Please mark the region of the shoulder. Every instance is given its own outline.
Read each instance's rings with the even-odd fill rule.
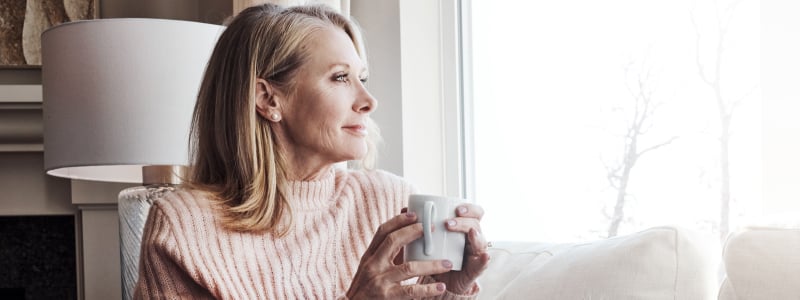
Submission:
[[[212,200],[210,194],[202,191],[180,187],[170,192],[166,192],[153,202],[151,213],[156,213],[160,215],[164,218],[182,223],[181,220],[188,218],[198,219],[213,218]]]

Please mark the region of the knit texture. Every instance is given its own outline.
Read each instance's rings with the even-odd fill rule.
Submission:
[[[181,189],[155,202],[149,213],[142,240],[139,275],[134,299],[164,298],[169,299],[330,299],[343,298],[358,267],[361,256],[366,250],[379,225],[400,213],[412,190],[410,185],[399,177],[383,171],[332,170],[328,175],[318,181],[290,182],[287,196],[290,200],[294,222],[287,235],[282,237],[267,233],[236,232],[225,229],[220,222],[220,212],[203,192]],[[473,299],[478,291],[477,285],[470,295],[445,294],[443,299]]]

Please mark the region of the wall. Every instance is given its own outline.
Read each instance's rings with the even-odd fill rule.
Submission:
[[[129,0],[101,0],[100,5],[101,18],[156,18],[182,20],[203,22],[207,23],[220,24],[231,14],[232,8],[232,1],[212,0]]]

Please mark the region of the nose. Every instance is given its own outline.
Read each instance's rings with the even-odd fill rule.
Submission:
[[[366,88],[363,83],[359,83],[359,90],[356,101],[353,106],[353,110],[360,113],[369,113],[373,111],[377,108],[377,101]]]

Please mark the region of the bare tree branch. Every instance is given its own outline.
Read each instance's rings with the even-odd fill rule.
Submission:
[[[720,174],[720,216],[719,227],[720,239],[724,242],[729,231],[729,223],[731,198],[730,179],[730,158],[729,154],[731,131],[731,122],[735,110],[743,100],[748,97],[756,87],[738,99],[733,101],[722,94],[721,74],[722,59],[726,49],[725,42],[728,38],[729,28],[734,17],[734,12],[742,0],[734,0],[721,9],[719,3],[714,0],[714,14],[717,20],[715,55],[713,59],[714,79],[709,76],[701,58],[701,31],[697,23],[694,12],[694,8],[690,11],[692,24],[695,30],[696,38],[696,55],[695,62],[698,69],[698,73],[704,82],[713,90],[715,101],[717,105],[720,124],[720,132],[718,137],[720,154],[719,158]]]
[[[652,66],[647,63],[650,52],[648,48],[642,61],[638,63],[632,60],[626,63],[623,67],[625,74],[625,85],[632,100],[631,111],[632,116],[627,125],[624,139],[624,146],[620,160],[617,164],[610,166],[604,163],[607,173],[606,177],[610,186],[616,190],[616,199],[612,214],[607,214],[607,206],[602,212],[610,221],[608,229],[608,237],[616,236],[621,222],[633,220],[628,215],[626,219],[625,208],[628,201],[636,198],[628,192],[628,184],[631,178],[632,171],[642,154],[670,144],[677,136],[668,141],[641,151],[638,150],[639,140],[653,125],[652,118],[660,104],[654,100],[657,89],[656,77]]]
[[[644,155],[644,154],[651,151],[662,147],[670,144],[675,141],[679,137],[677,136],[673,136],[668,140],[658,144],[654,145],[643,150],[638,153],[639,158],[640,157]]]
[[[696,37],[696,53],[697,53],[695,62],[698,68],[700,77],[705,83],[709,85],[713,85],[713,80],[711,80],[706,72],[704,64],[701,61],[700,52],[701,54],[701,35],[699,27],[695,19],[694,8],[690,12],[690,19],[693,27],[695,31]]]
[[[733,101],[732,105],[729,107],[729,111],[727,113],[728,115],[732,115],[734,110],[746,99],[750,97],[755,90],[757,89],[758,85],[756,84],[751,87],[750,90],[737,99]]]

